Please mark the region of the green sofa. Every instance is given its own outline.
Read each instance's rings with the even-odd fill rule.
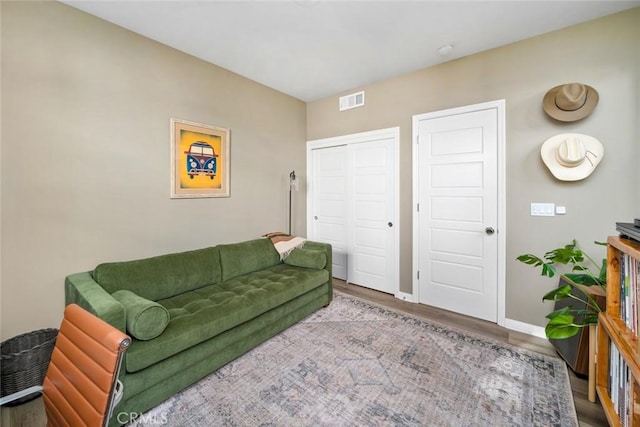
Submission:
[[[262,238],[245,242],[221,245],[185,252],[164,255],[146,259],[99,264],[93,271],[69,275],[65,281],[65,304],[75,303],[132,336],[133,342],[125,354],[120,376],[124,386],[124,396],[113,412],[110,425],[124,424],[137,414],[143,413],[200,379],[331,302],[332,298],[331,245],[307,241],[302,249],[295,249],[283,262],[269,239]]]

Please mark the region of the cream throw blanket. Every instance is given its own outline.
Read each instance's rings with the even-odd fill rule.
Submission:
[[[271,232],[273,233],[268,233],[262,236],[270,239],[280,256],[280,259],[283,260],[296,248],[301,248],[305,244],[306,240],[305,238],[294,236],[281,232]]]

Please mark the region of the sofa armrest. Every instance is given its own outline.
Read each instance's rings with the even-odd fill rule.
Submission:
[[[318,242],[309,240],[305,242],[304,247],[306,249],[318,250],[324,252],[326,256],[327,263],[324,269],[328,271],[329,275],[329,283],[331,291],[331,299],[333,295],[332,277],[332,246],[327,243]]]
[[[115,327],[124,332],[126,328],[126,317],[124,307],[103,288],[95,281],[89,272],[83,272],[70,275],[65,278],[65,304],[75,303]]]

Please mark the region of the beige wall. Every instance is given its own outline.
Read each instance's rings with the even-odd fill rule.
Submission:
[[[615,221],[628,221],[640,215],[640,106],[640,9],[636,9],[443,64],[414,73],[363,87],[366,92],[366,107],[338,112],[338,95],[307,104],[307,139],[312,140],[395,126],[401,129],[401,167],[400,188],[401,218],[400,271],[401,291],[412,293],[412,194],[411,123],[412,115],[499,99],[506,99],[506,231],[506,270],[506,318],[544,326],[544,317],[551,307],[541,303],[541,296],[556,284],[514,260],[520,254],[530,252],[540,254],[576,238],[587,252],[596,257],[605,257],[604,249],[591,243],[595,240],[604,240],[607,235],[615,234]],[[571,183],[556,181],[541,161],[539,151],[542,142],[553,135],[566,132],[586,133],[599,139],[605,147],[604,160],[587,180]],[[556,85],[578,80],[595,87],[600,95],[600,102],[593,114],[580,122],[563,124],[550,119],[541,109],[541,101],[547,90]],[[530,202],[554,202],[567,207],[567,215],[552,217],[530,217]]]
[[[292,169],[305,176],[306,109],[302,102],[57,2],[1,2],[2,71],[1,196],[1,339],[39,328],[58,326],[64,303],[63,281],[67,274],[92,269],[98,262],[129,259],[253,238],[266,232],[287,229],[288,175]],[[210,199],[169,199],[169,119],[173,117],[231,128],[231,198]],[[293,198],[296,206],[294,232],[305,234],[305,185]]]

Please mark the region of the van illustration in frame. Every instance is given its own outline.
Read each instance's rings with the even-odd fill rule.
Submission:
[[[229,197],[229,130],[224,128],[171,118],[171,198]]]

